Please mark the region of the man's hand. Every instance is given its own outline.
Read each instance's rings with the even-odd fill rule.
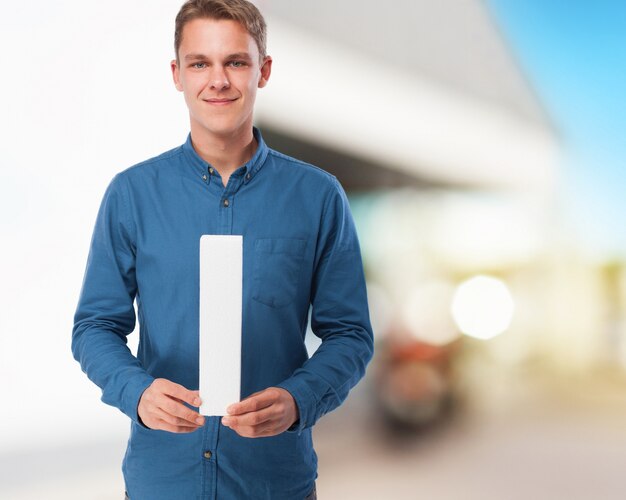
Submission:
[[[204,424],[204,417],[197,412],[186,407],[183,401],[195,407],[200,406],[199,391],[191,391],[180,385],[165,379],[161,378],[156,380],[145,390],[140,399],[138,407],[138,414],[142,422],[149,428],[178,433],[186,433],[193,432]]]
[[[253,394],[242,401],[229,406],[227,410],[229,415],[222,418],[222,423],[244,437],[265,437],[277,435],[285,431],[299,418],[297,406],[291,394],[286,389],[271,387]]]

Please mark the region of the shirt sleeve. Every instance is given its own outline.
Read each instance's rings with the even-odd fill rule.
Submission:
[[[308,360],[287,379],[277,385],[292,394],[298,407],[299,418],[287,431],[300,433],[305,429],[313,426],[320,417],[338,407],[345,399],[350,391],[365,374],[366,367],[373,355],[373,334],[370,322],[364,274],[356,230],[345,192],[337,180],[333,177],[333,189],[327,199],[323,213],[311,293],[311,326],[313,333],[321,339],[322,343],[312,357]]]
[[[138,402],[143,392],[154,380],[127,347],[127,336],[134,330],[136,319],[133,303],[137,290],[135,271],[135,248],[131,237],[133,233],[127,198],[128,191],[119,173],[110,183],[103,197],[94,228],[84,277],[74,320],[72,335],[72,354],[89,378],[102,389],[102,401],[118,408],[133,420],[139,422],[137,411]]]

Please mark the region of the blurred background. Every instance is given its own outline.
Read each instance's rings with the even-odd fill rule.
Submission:
[[[377,349],[366,376],[341,408],[325,416],[313,430],[319,464],[318,491],[321,499],[624,499],[623,472],[626,461],[626,232],[621,214],[626,213],[626,99],[626,3],[618,1],[465,0],[315,1],[264,0],[256,2],[267,17],[274,67],[270,84],[258,94],[256,120],[270,146],[316,164],[337,176],[348,193],[361,241]],[[183,143],[188,131],[187,108],[171,81],[169,62],[173,55],[173,22],[181,0],[1,3],[0,39],[5,49],[0,92],[1,223],[2,231],[0,343],[0,499],[120,499],[124,488],[120,469],[129,423],[120,412],[99,402],[100,392],[82,373],[70,353],[71,328],[95,216],[105,187],[117,171]],[[318,339],[310,333],[307,344],[312,354]]]

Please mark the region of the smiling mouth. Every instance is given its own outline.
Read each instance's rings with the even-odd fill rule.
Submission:
[[[235,101],[237,99],[235,98],[231,99],[205,99],[204,101],[210,104],[215,105],[227,105]]]

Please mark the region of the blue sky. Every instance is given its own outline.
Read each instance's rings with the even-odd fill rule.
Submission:
[[[568,221],[585,249],[605,258],[626,257],[626,0],[487,0],[496,21],[543,102],[564,140],[565,152],[563,204]]]

